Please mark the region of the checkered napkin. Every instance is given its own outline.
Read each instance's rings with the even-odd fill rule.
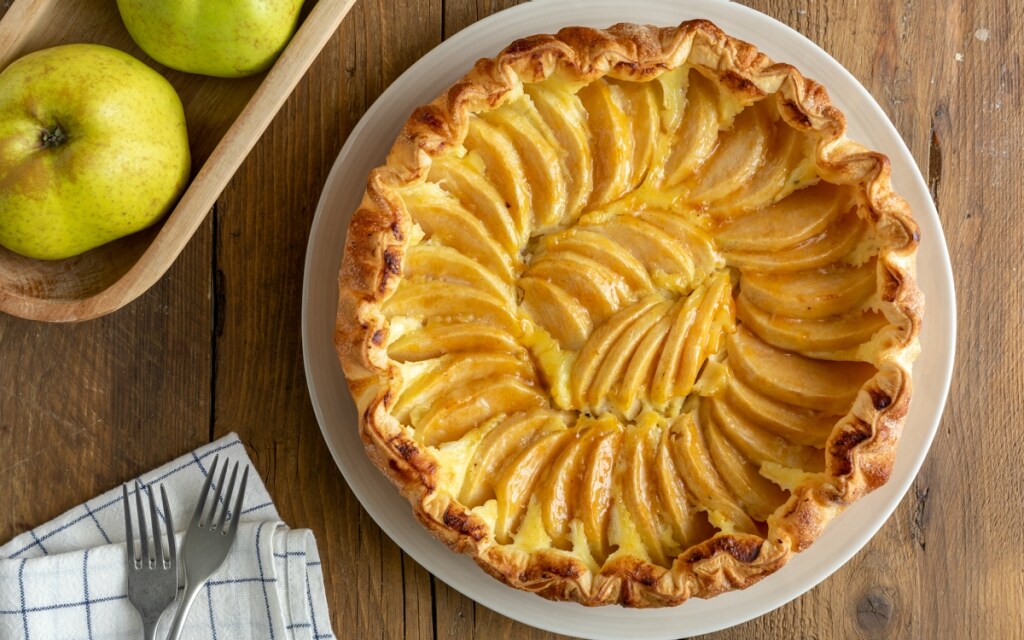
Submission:
[[[19,536],[0,547],[0,640],[140,639],[142,635],[141,619],[127,599],[122,491],[119,486],[44,525]],[[251,471],[235,544],[224,564],[197,596],[181,638],[186,639],[320,640],[334,637],[330,626],[318,551],[310,531],[285,528],[259,476]],[[249,463],[244,447],[234,433],[140,477],[145,492],[153,490],[160,505],[159,484],[166,486],[180,545],[182,531],[187,526],[214,454],[224,461]],[[173,604],[158,630],[158,637],[166,637],[173,614]],[[128,497],[134,502],[134,489]]]

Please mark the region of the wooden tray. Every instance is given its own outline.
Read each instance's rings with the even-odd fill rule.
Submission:
[[[356,0],[307,0],[299,30],[269,72],[242,79],[220,79],[170,70],[145,55],[126,32],[114,0],[16,0],[0,21],[0,70],[26,53],[61,44],[86,42],[106,45],[126,51],[164,75],[176,89],[184,106],[192,158],[192,177],[187,189],[169,216],[153,227],[69,259],[48,262],[26,258],[0,247],[0,311],[29,319],[59,322],[87,320],[115,311],[143,293],[164,274],[196,231],[223,189]]]

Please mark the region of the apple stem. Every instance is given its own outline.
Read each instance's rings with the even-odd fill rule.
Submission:
[[[67,141],[67,136],[58,123],[51,129],[44,129],[41,135],[41,140],[43,147],[57,147]]]

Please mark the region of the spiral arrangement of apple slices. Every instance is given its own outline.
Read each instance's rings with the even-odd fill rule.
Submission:
[[[816,170],[813,138],[783,116],[776,95],[745,103],[696,68],[684,66],[642,83],[604,79],[577,85],[555,76],[517,92],[495,109],[470,116],[466,139],[433,159],[427,177],[396,190],[415,227],[396,292],[382,306],[390,325],[387,353],[400,367],[402,387],[391,413],[442,461],[442,488],[489,523],[497,544],[569,552],[596,571],[622,553],[666,567],[685,549],[720,532],[765,533],[766,521],[798,483],[825,470],[824,446],[838,418],[849,410],[859,389],[876,371],[868,345],[887,321],[878,306],[876,244],[856,189],[824,180]]]

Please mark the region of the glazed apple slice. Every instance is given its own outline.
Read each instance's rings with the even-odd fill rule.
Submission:
[[[423,416],[413,424],[418,440],[429,446],[437,446],[443,443],[457,440],[476,427],[501,414],[512,414],[547,406],[549,400],[537,387],[516,376],[502,376],[484,381],[478,380],[446,389],[447,393],[437,399]]]
[[[588,205],[592,208],[619,198],[627,191],[631,183],[634,146],[629,119],[621,105],[625,102],[620,89],[599,78],[582,89],[577,93],[587,111],[593,161],[594,187]]]
[[[729,264],[745,271],[761,271],[782,273],[821,268],[838,262],[853,252],[864,238],[865,225],[858,215],[852,210],[815,237],[786,249],[769,253],[727,252],[726,259]]]
[[[709,354],[707,346],[719,344],[721,333],[733,330],[732,313],[731,308],[725,316],[727,325],[719,324],[722,317],[718,312],[723,306],[730,307],[732,303],[730,278],[726,272],[720,271],[707,284],[683,343],[678,365],[674,374],[672,384],[673,393],[678,397],[686,396],[692,389],[700,369]]]
[[[784,250],[820,234],[852,206],[852,194],[844,188],[823,182],[814,186],[799,190],[769,207],[739,218],[723,226],[715,236],[716,241],[723,250],[735,252],[771,252]]]
[[[876,261],[872,259],[859,266],[833,265],[820,269],[771,274],[752,272],[743,274],[740,284],[742,294],[751,302],[768,313],[803,319],[819,319],[845,313],[860,305],[876,291],[877,267]]]
[[[659,271],[669,274],[684,274],[693,272],[693,264],[688,249],[685,245],[651,223],[631,215],[621,215],[593,228],[597,233],[602,233],[621,246],[644,264],[650,274]]]
[[[654,85],[658,87],[660,107],[659,113],[662,131],[667,134],[673,134],[682,122],[684,110],[686,106],[687,87],[689,80],[689,68],[686,64],[669,71],[664,72],[654,79]],[[668,135],[664,138],[669,141],[672,137]]]
[[[714,270],[724,266],[724,259],[715,251],[713,243],[709,235],[691,224],[681,215],[667,211],[655,209],[649,209],[637,215],[640,219],[656,226],[675,239],[678,244],[684,247],[692,265],[690,273],[684,274],[692,282],[701,279]]]
[[[534,227],[534,222],[531,195],[527,184],[525,167],[513,143],[505,133],[477,116],[473,115],[469,119],[468,131],[464,143],[465,147],[480,158],[485,168],[485,175],[503,197],[504,203],[514,221],[519,237],[529,237]]]
[[[632,427],[625,430],[618,470],[618,482],[622,499],[634,525],[637,529],[645,547],[654,563],[663,566],[667,566],[668,558],[663,547],[656,514],[659,510],[659,497],[655,480],[655,466],[654,455],[658,445],[660,433],[655,420],[640,421]]]
[[[742,212],[773,204],[790,194],[796,189],[814,182],[817,178],[817,171],[815,163],[815,149],[813,141],[807,134],[792,127],[780,119],[775,121],[772,127],[771,144],[767,149],[765,162],[742,189],[722,204],[722,209],[725,213],[736,211]]]
[[[763,107],[759,105],[743,110],[736,118],[732,130],[722,134],[714,151],[698,172],[697,182],[689,197],[691,202],[704,204],[717,202],[743,187],[755,174],[764,162],[770,133],[770,123],[768,115]]]
[[[884,315],[876,311],[866,310],[820,319],[796,319],[769,313],[750,302],[742,292],[737,301],[736,309],[738,318],[767,343],[779,348],[809,354],[816,354],[821,358],[834,359],[868,341],[878,331],[889,324]]]
[[[453,388],[457,388],[483,378],[487,379],[520,375],[531,375],[526,363],[512,355],[499,353],[487,354],[475,353],[460,355],[447,355],[438,359],[436,366],[430,368],[413,380],[405,380],[400,394],[391,412],[399,421],[408,424],[417,405],[426,407],[436,403],[439,398]]]
[[[658,296],[649,296],[608,319],[605,323],[599,326],[582,347],[572,367],[569,386],[571,397],[575,407],[580,408],[586,406],[588,392],[606,356],[620,336],[637,320],[648,313],[651,309],[661,304],[663,300]]]
[[[533,412],[511,416],[502,420],[482,438],[468,467],[459,495],[460,502],[471,508],[480,505],[494,497],[494,480],[506,465],[539,438],[549,433],[566,429],[563,422],[550,412],[541,410]]]
[[[555,226],[561,222],[566,212],[566,201],[567,195],[565,175],[562,165],[562,156],[531,119],[522,113],[522,105],[516,108],[521,99],[482,114],[484,119],[500,128],[509,137],[520,157],[531,195],[535,229],[541,230]]]
[[[519,354],[523,353],[523,349],[515,339],[506,331],[490,325],[473,322],[458,322],[456,323],[430,323],[417,330],[404,334],[387,347],[388,356],[399,362],[418,362],[439,357],[445,354],[453,354],[467,352],[487,353],[492,352]]]
[[[787,494],[776,485],[760,475],[755,467],[722,435],[714,421],[709,419],[705,424],[705,435],[710,455],[721,478],[732,494],[753,520],[764,522],[787,498]]]
[[[759,427],[770,431],[793,443],[823,448],[837,421],[836,416],[791,405],[771,399],[758,393],[733,375],[729,381],[725,395],[713,401],[729,404],[734,413]]]
[[[821,451],[813,447],[792,443],[772,432],[761,429],[742,415],[734,411],[727,403],[710,401],[710,417],[734,446],[759,468],[763,463],[770,462],[788,468],[816,471],[824,470],[824,457]]]
[[[631,302],[634,294],[622,279],[610,268],[586,257],[572,252],[557,252],[540,255],[531,265],[527,274],[532,277],[545,279],[557,285],[582,304],[587,310],[593,322],[597,324]]]
[[[593,413],[600,414],[606,410],[608,399],[613,387],[621,378],[632,358],[636,356],[638,346],[658,322],[663,319],[673,306],[672,301],[663,301],[652,306],[643,314],[638,317],[618,335],[604,356],[603,360],[586,393],[587,405]]]
[[[673,456],[676,468],[679,472],[688,490],[694,497],[700,508],[708,512],[711,523],[723,530],[733,529],[738,532],[747,533],[757,533],[757,528],[753,521],[738,503],[724,484],[715,469],[703,435],[690,413],[684,413],[675,420],[671,427],[671,439]]]
[[[762,394],[796,406],[842,415],[848,411],[863,384],[876,373],[875,368],[865,363],[822,361],[791,353],[773,347],[761,340],[741,324],[726,341],[730,365],[734,372],[747,384]]]
[[[519,281],[519,286],[523,293],[522,308],[565,349],[576,350],[582,347],[591,332],[593,324],[589,313],[576,298],[570,295],[557,285],[541,278],[526,276]]]
[[[613,85],[620,89],[625,98],[626,114],[632,126],[633,147],[632,172],[630,187],[635,188],[644,182],[651,167],[655,149],[660,133],[660,115],[657,100],[658,96],[652,83],[646,82],[612,81]]]
[[[425,233],[426,238],[451,247],[476,260],[504,280],[511,279],[512,259],[494,239],[481,221],[463,207],[460,202],[433,183],[426,183],[403,192],[402,196],[408,211],[413,220]]]
[[[575,220],[586,204],[593,189],[593,167],[587,122],[587,112],[579,98],[573,93],[565,91],[552,91],[546,82],[539,84],[526,84],[524,88],[532,100],[534,106],[557,140],[567,174],[567,202],[566,207],[569,220]]]
[[[538,480],[545,475],[564,446],[575,438],[574,430],[567,429],[542,436],[516,457],[502,472],[494,486],[497,506],[494,537],[501,544],[509,544],[526,510]]]
[[[672,321],[662,348],[662,352],[653,376],[650,394],[651,401],[656,408],[663,409],[674,396],[676,373],[679,367],[686,338],[693,324],[705,290],[703,286],[697,289],[686,298],[679,301],[671,313]]]
[[[492,236],[510,256],[515,256],[528,238],[521,234],[516,226],[501,194],[470,161],[449,156],[440,156],[432,161],[428,178],[459,199],[463,206],[481,220]]]
[[[410,247],[403,262],[403,279],[410,281],[432,279],[469,286],[504,301],[510,306],[514,300],[511,284],[502,281],[501,275],[487,269],[479,262],[470,258],[452,247],[431,243],[424,243]]]
[[[673,322],[664,343],[663,352],[654,375],[651,394],[651,399],[655,406],[662,408],[674,398],[683,397],[691,391],[701,366],[708,355],[707,347],[711,344],[717,345],[719,339],[708,334],[722,332],[728,328],[717,323],[719,306],[731,303],[729,277],[725,272],[721,272],[697,289],[672,311]]]
[[[669,330],[674,316],[670,308],[646,334],[637,346],[629,361],[628,366],[612,396],[613,405],[619,413],[629,419],[634,418],[641,408],[642,402],[648,400],[648,390],[657,361],[661,357]]]
[[[704,163],[714,150],[718,141],[718,132],[722,123],[718,106],[719,92],[713,82],[694,70],[689,73],[686,107],[682,121],[676,133],[665,167],[661,187],[666,188],[675,186],[690,178],[699,167]]]
[[[673,438],[671,430],[661,424],[661,434],[654,462],[654,472],[661,510],[661,517],[671,529],[671,536],[677,547],[676,552],[710,536],[711,532],[706,530],[697,517],[696,508],[692,503],[682,479],[682,475],[675,465],[672,446]]]
[[[594,444],[603,435],[600,430],[591,428],[578,431],[577,437],[566,445],[551,466],[538,492],[538,501],[545,530],[558,548],[566,549],[571,547],[570,534],[570,523],[576,516],[581,501],[580,492],[584,471],[583,466]]]
[[[387,317],[404,316],[423,319],[440,318],[457,318],[480,321],[499,327],[516,336],[521,332],[513,311],[499,297],[471,287],[457,285],[437,280],[427,281],[403,281],[393,296],[384,302],[382,308]]]
[[[602,427],[603,432],[596,440],[590,450],[585,463],[579,495],[578,516],[583,525],[583,530],[593,556],[600,561],[607,557],[609,552],[608,543],[608,531],[614,474],[614,470],[622,438],[621,427]]]
[[[645,267],[633,254],[622,250],[620,246],[604,235],[581,227],[576,227],[565,232],[547,237],[544,245],[546,252],[567,251],[576,253],[608,267],[621,277],[628,287],[634,291],[651,290],[653,285]]]

